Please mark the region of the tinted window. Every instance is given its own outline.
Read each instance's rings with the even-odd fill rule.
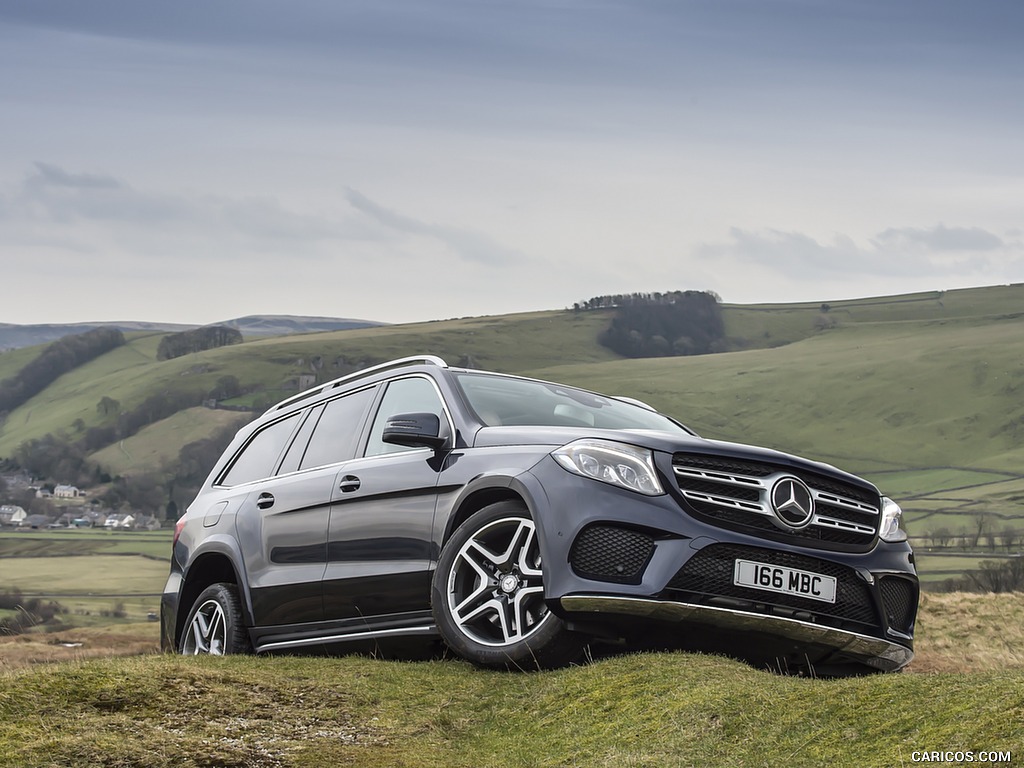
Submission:
[[[426,379],[417,377],[397,380],[390,383],[374,420],[366,452],[367,457],[412,449],[408,447],[384,443],[381,438],[387,419],[399,413],[428,412],[437,414],[443,423],[447,421],[440,398],[433,384]]]
[[[606,429],[640,429],[685,432],[684,428],[662,415],[623,401],[563,385],[532,380],[477,374],[458,374],[456,378],[469,403],[482,422],[489,426],[516,425],[539,426],[579,426]]]
[[[300,464],[300,469],[330,465],[353,457],[358,428],[362,425],[364,416],[373,399],[374,388],[370,388],[330,401],[327,405],[317,424]]]
[[[322,404],[308,410],[308,415],[297,431],[278,469],[278,474],[285,474],[297,470],[313,430],[323,410]]]
[[[297,422],[299,414],[298,413],[272,424],[256,434],[244,448],[222,480],[222,484],[232,486],[265,478],[270,476]]]

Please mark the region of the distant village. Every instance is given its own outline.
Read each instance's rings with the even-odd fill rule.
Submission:
[[[0,499],[0,530],[34,530],[88,528],[103,528],[113,530],[157,530],[161,528],[161,521],[153,516],[104,508],[96,502],[89,501],[87,492],[72,485],[58,484],[51,489],[35,483],[27,473],[17,472],[0,475],[0,489],[4,489]],[[25,498],[50,500],[52,512],[45,513],[33,511],[33,504],[25,509]],[[8,502],[17,498],[21,503]]]

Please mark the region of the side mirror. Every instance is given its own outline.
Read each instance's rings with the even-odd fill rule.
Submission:
[[[437,450],[443,449],[448,444],[449,436],[447,423],[442,427],[442,423],[438,415],[434,413],[405,413],[394,415],[388,418],[382,435],[382,442],[409,447],[427,447]]]

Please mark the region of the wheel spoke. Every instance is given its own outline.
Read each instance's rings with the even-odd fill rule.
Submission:
[[[210,625],[208,637],[209,641],[209,653],[213,655],[223,655],[224,641],[225,636],[223,632],[224,626],[224,618],[221,611],[217,609],[214,614],[213,619]]]
[[[517,562],[520,572],[523,576],[536,577],[542,577],[542,572],[540,565],[540,557],[539,550],[535,551],[536,541],[536,529],[531,521],[526,540],[518,553]]]
[[[475,552],[480,558],[481,563],[491,565],[495,567],[501,567],[507,562],[508,556],[508,551],[501,553],[496,553],[486,546],[481,542],[474,538],[467,542],[460,553],[465,557],[469,558],[470,552]]]
[[[522,520],[511,539],[508,548],[504,554],[505,564],[514,564],[521,565],[525,557],[533,538],[535,531],[532,521],[526,520]]]
[[[223,609],[216,601],[209,601],[198,608],[193,616],[189,629],[190,643],[186,643],[184,650],[195,655],[205,654],[218,655],[223,655],[227,638],[226,619]]]
[[[543,602],[535,598],[543,598],[543,587],[523,587],[516,595],[511,606],[514,613],[515,625],[519,636],[527,634],[535,628],[543,618],[535,615],[533,609],[543,607]],[[533,622],[531,626],[527,626],[529,621]]]
[[[460,624],[466,623],[482,608],[486,601],[481,602],[481,598],[488,597],[490,584],[485,581],[478,586],[475,590],[458,604],[452,608],[453,615]]]
[[[485,547],[474,540],[470,540],[459,553],[458,558],[470,566],[485,581],[493,575],[493,569],[500,565],[500,556],[493,553]]]
[[[204,653],[208,650],[204,641],[201,628],[198,622],[194,620],[190,630],[193,640],[193,655],[197,655]]]

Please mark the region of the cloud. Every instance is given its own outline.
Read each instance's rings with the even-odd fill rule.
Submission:
[[[824,242],[802,232],[774,230],[752,231],[732,227],[729,242],[700,245],[696,250],[698,257],[715,260],[728,259],[739,263],[758,264],[796,279],[867,276],[909,277],[923,274],[954,275],[989,272],[1010,267],[1024,267],[1024,253],[1018,244],[1010,244],[981,228],[946,227],[939,225],[930,229],[889,228],[870,239],[867,245],[860,245],[847,235],[839,234]]]
[[[211,195],[190,195],[140,190],[107,174],[72,172],[48,162],[37,162],[22,184],[8,195],[0,195],[0,222],[18,230],[23,245],[33,231],[41,244],[62,235],[84,243],[90,240],[130,242],[143,257],[149,248],[164,252],[167,244],[180,245],[182,240],[205,241],[211,248],[226,242],[249,251],[273,250],[292,244],[299,246],[324,242],[380,240],[379,235],[354,215],[320,216],[293,211],[271,197],[234,198]]]
[[[272,196],[250,197],[180,193],[142,189],[106,173],[72,171],[54,163],[38,161],[20,184],[0,192],[0,252],[42,254],[65,270],[81,269],[83,256],[90,255],[90,269],[158,273],[170,264],[259,268],[279,264],[284,257],[291,263],[347,264],[348,275],[374,273],[371,264],[410,263],[410,255],[436,254],[443,258],[487,266],[522,264],[526,257],[499,244],[483,233],[440,224],[431,224],[382,206],[352,188],[339,195],[350,204],[334,205],[316,214],[287,206]]]
[[[929,251],[939,252],[952,251],[987,251],[996,250],[1004,245],[1003,239],[981,228],[947,227],[941,224],[930,229],[910,228],[888,229],[878,234],[875,239],[880,243],[887,246],[908,247],[919,247]]]
[[[117,189],[122,187],[121,183],[112,177],[104,175],[83,173],[70,173],[54,165],[42,162],[33,163],[38,171],[36,176],[31,178],[30,182],[61,187],[80,189]]]
[[[429,224],[381,206],[355,189],[346,188],[346,198],[352,207],[368,216],[387,229],[400,233],[430,238],[439,241],[464,260],[489,265],[499,265],[522,261],[523,255],[500,245],[481,233],[445,225]]]

